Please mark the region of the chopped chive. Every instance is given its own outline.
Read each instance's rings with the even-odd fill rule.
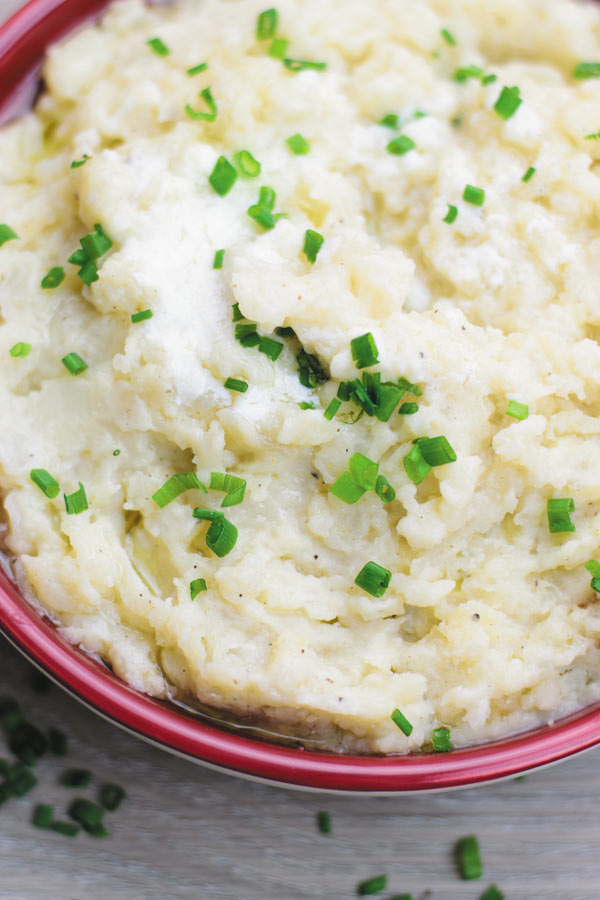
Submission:
[[[81,831],[80,826],[74,823],[59,820],[51,823],[50,828],[54,831],[68,837],[75,837]]]
[[[213,262],[213,269],[217,270],[222,269],[224,260],[225,250],[221,248],[221,250],[216,251]]]
[[[373,561],[369,561],[359,572],[354,581],[357,586],[375,598],[379,598],[383,596],[389,586],[391,578],[391,572]]]
[[[384,116],[379,122],[380,125],[394,129],[398,128],[399,124],[399,115],[392,113]]]
[[[383,503],[389,503],[393,501],[396,495],[394,489],[387,479],[382,475],[378,475],[375,487],[375,491],[376,493]]]
[[[206,541],[207,545],[217,556],[221,558],[228,554],[232,550],[236,543],[238,535],[238,529],[228,520],[223,516],[213,520],[206,534]]]
[[[273,361],[276,361],[284,347],[283,343],[268,337],[260,336],[258,344],[258,350]]]
[[[375,412],[377,419],[383,422],[388,422],[405,392],[404,390],[396,385],[388,383],[384,383],[380,386],[379,393],[379,403]]]
[[[300,155],[304,155],[309,153],[310,149],[310,144],[299,132],[286,139],[286,142],[293,154]]]
[[[43,278],[41,282],[41,289],[53,289],[59,286],[65,278],[65,270],[61,267],[52,267]]]
[[[411,394],[415,396],[422,396],[423,391],[418,384],[414,384],[408,381],[406,378],[402,377],[403,378],[398,379],[397,384],[406,391]]]
[[[495,111],[502,119],[507,120],[513,116],[523,101],[520,96],[520,90],[518,86],[509,87],[504,86],[494,106]]]
[[[115,457],[120,455],[121,451],[120,449],[115,449],[112,455],[115,456]]]
[[[220,156],[217,161],[209,177],[209,182],[218,195],[224,196],[230,191],[238,177],[236,169],[224,156]]]
[[[20,706],[13,698],[6,698],[0,701],[0,724],[7,733],[10,733],[23,723],[24,719]]]
[[[359,405],[366,414],[372,416],[376,414],[376,408],[360,380],[359,379],[355,379],[348,383],[351,397],[356,404]]]
[[[585,565],[585,567],[590,574],[595,578],[600,578],[600,563],[595,560],[589,560]]]
[[[247,212],[250,217],[265,229],[268,230],[272,228],[276,225],[277,219],[270,209],[260,204],[254,204],[248,208]]]
[[[289,71],[296,72],[309,69],[321,71],[327,69],[327,63],[287,58],[287,57],[283,59],[283,64]]]
[[[445,42],[450,46],[456,46],[457,43],[455,38],[451,32],[446,28],[441,28],[440,33]]]
[[[168,46],[163,42],[161,38],[157,37],[146,41],[147,45],[151,48],[151,50],[159,56],[164,57],[170,55],[170,50]]]
[[[98,269],[97,264],[91,260],[85,263],[80,269],[78,273],[79,278],[88,286],[99,280]]]
[[[44,469],[32,469],[30,473],[30,479],[49,499],[53,499],[57,497],[60,491],[59,483],[55,480],[53,476]]]
[[[535,167],[530,166],[522,177],[521,181],[526,183],[527,182],[532,178],[536,171]]]
[[[479,900],[505,900],[505,895],[496,887],[498,886],[492,884],[480,897]]]
[[[239,307],[239,303],[234,303],[232,306],[232,322],[238,322],[242,321],[245,317],[241,312]]]
[[[485,191],[478,187],[468,184],[465,187],[463,194],[463,198],[465,201],[477,206],[483,206],[485,199]]]
[[[6,243],[11,240],[18,239],[18,235],[11,227],[6,224],[0,224],[0,247]]]
[[[359,500],[367,490],[355,481],[348,472],[344,472],[329,488],[329,492],[347,504],[353,504]]]
[[[413,730],[413,726],[406,718],[399,709],[396,708],[391,715],[392,720],[397,726],[406,736],[410,736]]]
[[[86,260],[94,260],[104,255],[113,246],[113,242],[99,223],[94,226],[94,231],[82,237],[80,240],[81,247],[86,256]]]
[[[45,829],[49,828],[53,820],[54,808],[51,804],[37,804],[34,809],[32,820],[33,825],[38,828]]]
[[[282,60],[286,57],[289,44],[289,41],[283,38],[274,38],[268,50],[268,55],[273,58],[278,60]]]
[[[257,336],[256,344],[258,344],[259,339],[257,333],[257,327],[256,323],[240,322],[235,325],[234,332],[235,339],[241,342],[246,337],[256,334]]]
[[[506,410],[506,415],[519,420],[525,420],[529,414],[529,406],[514,400],[510,400]]]
[[[259,194],[259,205],[269,210],[273,210],[276,199],[276,192],[271,188],[267,186],[261,186]]]
[[[30,343],[24,342],[18,342],[10,348],[9,353],[14,358],[25,357],[29,355],[31,351],[32,347]]]
[[[331,818],[329,813],[325,811],[319,811],[317,814],[317,826],[320,833],[324,835],[330,835],[332,830],[331,823]]]
[[[142,311],[135,313],[131,315],[131,323],[137,323],[149,319],[153,318],[153,313],[151,309],[147,309]]]
[[[210,86],[200,91],[200,96],[205,103],[208,111],[197,111],[192,108],[190,104],[186,104],[185,111],[189,118],[195,121],[199,120],[212,122],[216,119],[218,112],[217,104],[212,95]]]
[[[261,171],[261,165],[248,150],[242,150],[236,153],[234,158],[238,168],[242,174],[247,177],[257,177]]]
[[[199,593],[207,591],[207,586],[206,582],[204,578],[200,578],[190,581],[190,596],[193,601]]]
[[[76,169],[81,167],[87,162],[90,157],[84,153],[81,159],[77,160],[73,160],[70,165],[70,169]]]
[[[305,410],[315,410],[316,408],[315,404],[311,402],[305,401],[301,401],[299,404],[300,409]]]
[[[237,392],[244,393],[248,390],[248,383],[240,379],[228,377],[224,383],[224,387]]]
[[[199,507],[194,509],[193,514],[194,517],[200,520],[214,521],[215,520],[223,517],[224,513],[220,510],[215,510],[204,508]]]
[[[94,836],[105,836],[105,832],[99,826],[103,825],[102,821],[105,812],[102,806],[92,801],[85,798],[76,798],[70,805],[68,809],[68,815],[88,832]]]
[[[457,843],[456,848],[456,854],[459,871],[463,880],[473,880],[481,877],[482,873],[482,866],[481,862],[478,842],[475,836],[462,837]]]
[[[375,490],[378,473],[378,464],[359,452],[355,452],[351,457],[348,464],[348,470],[352,479],[365,490]]]
[[[311,264],[314,264],[324,242],[323,236],[319,233],[311,229],[307,229],[305,233],[303,252]]]
[[[275,332],[278,336],[286,338],[293,338],[297,336],[293,328],[286,326],[279,326],[275,328]]]
[[[204,62],[197,65],[187,69],[187,75],[192,77],[204,71],[208,68],[208,64]]]
[[[185,491],[193,489],[198,489],[207,492],[204,484],[200,481],[195,473],[192,472],[188,473],[179,473],[171,477],[153,494],[152,498],[159,507],[163,508]]]
[[[243,501],[247,482],[243,479],[232,474],[211,472],[210,489],[219,492],[225,492],[226,496],[221,504],[221,508],[234,506],[239,504]]]
[[[261,41],[273,37],[277,29],[278,19],[278,13],[276,9],[270,8],[260,13],[257,20],[256,33],[256,38]]]
[[[388,143],[387,148],[388,152],[394,155],[403,155],[417,146],[411,138],[403,134],[397,137]]]
[[[89,769],[75,768],[64,770],[60,778],[60,784],[66,787],[73,788],[81,788],[86,787],[91,781],[92,777],[92,773]]]
[[[49,738],[49,746],[51,753],[57,756],[66,756],[68,751],[68,746],[66,734],[62,730],[53,727],[49,731],[48,740]]]
[[[71,495],[64,494],[64,499],[66,511],[68,515],[78,514],[85,511],[89,508],[85,490],[82,483],[79,481],[79,489]]]
[[[413,402],[405,402],[399,407],[398,412],[401,415],[411,415],[417,412],[419,407],[417,403]]]
[[[484,71],[479,66],[473,65],[469,65],[469,66],[457,68],[453,75],[453,80],[459,83],[463,83],[472,78],[478,80],[482,80],[484,76]]]
[[[437,467],[456,461],[457,457],[455,452],[447,440],[444,436],[430,438],[419,438],[416,443],[418,444],[421,454],[427,463],[432,467]]]
[[[548,526],[550,533],[554,533],[575,532],[576,528],[570,518],[570,513],[575,510],[574,498],[558,498],[547,500],[547,512]]]
[[[72,352],[63,357],[61,361],[65,367],[69,371],[71,375],[75,376],[79,375],[88,368],[88,364],[75,352]]]
[[[378,351],[373,334],[369,332],[353,339],[350,343],[352,359],[358,369],[369,367],[379,363],[378,355]]]
[[[452,204],[448,204],[448,210],[445,217],[441,220],[448,224],[452,224],[456,219],[458,215],[458,210],[456,206]]]
[[[337,398],[334,397],[330,402],[324,411],[323,415],[326,420],[331,421],[338,412],[341,405],[341,401]]]
[[[4,795],[4,799],[11,797],[23,797],[37,785],[37,779],[29,767],[35,764],[36,758],[33,753],[28,763],[20,762],[10,765],[5,774],[3,782],[1,786],[0,803],[3,802],[2,795]]]
[[[118,808],[126,797],[126,792],[121,786],[113,783],[106,783],[101,786],[99,794],[100,803],[107,811],[112,812]]]
[[[296,357],[298,376],[300,383],[307,388],[314,388],[327,382],[329,378],[327,371],[316,356],[308,353],[302,348],[298,353]]]
[[[450,729],[444,726],[433,729],[432,734],[432,741],[433,747],[436,752],[448,752],[452,750],[452,746],[450,736]]]
[[[600,77],[600,62],[579,62],[573,71],[573,77],[579,79],[587,79]]]
[[[362,896],[371,895],[379,892],[385,890],[387,883],[387,875],[381,875],[365,880],[359,883],[356,890],[358,896]]]
[[[416,485],[420,484],[431,470],[431,466],[424,458],[420,449],[419,444],[415,444],[407,455],[403,458],[403,463],[405,471],[410,480]]]

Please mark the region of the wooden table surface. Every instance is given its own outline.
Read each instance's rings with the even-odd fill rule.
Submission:
[[[47,756],[37,765],[38,784],[31,794],[0,807],[0,900],[246,900],[341,900],[355,896],[358,881],[386,872],[389,889],[381,898],[408,892],[417,900],[477,900],[488,885],[494,881],[511,900],[600,900],[600,749],[517,781],[448,794],[391,798],[330,797],[266,787],[208,771],[153,748],[106,723],[55,687],[42,696],[30,687],[32,668],[0,637],[0,696],[15,696],[33,721],[45,727],[60,725],[69,735],[70,752],[67,760]],[[111,837],[97,841],[83,834],[74,839],[33,828],[30,821],[34,804],[51,801],[63,816],[73,792],[57,784],[65,765],[88,767],[95,775],[94,784],[80,793],[91,798],[102,780],[116,780],[125,786],[129,797],[118,812],[108,816]],[[453,864],[452,849],[457,838],[474,833],[479,837],[485,873],[481,882],[460,882]],[[333,834],[327,838],[318,834],[314,817],[321,808],[331,812]],[[18,0],[0,0],[0,21],[21,4]]]

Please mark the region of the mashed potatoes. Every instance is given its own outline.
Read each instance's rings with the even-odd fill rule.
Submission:
[[[571,0],[281,0],[260,41],[255,26],[265,0],[183,0],[166,10],[127,0],[50,53],[45,69],[46,89],[34,112],[0,134],[0,220],[0,297],[0,486],[8,546],[21,587],[54,616],[69,639],[102,656],[132,685],[157,697],[193,695],[214,708],[264,717],[344,751],[405,752],[429,744],[433,728],[448,727],[455,746],[488,740],[550,720],[599,698],[600,609],[584,564],[600,555],[600,141],[591,136],[600,128],[600,79],[573,77],[579,62],[600,63],[600,7]],[[368,457],[386,480],[348,504],[329,488],[354,465],[350,488],[360,495],[355,452]],[[416,439],[442,436],[457,458],[427,470]],[[377,416],[377,374],[388,384],[411,383],[387,419]],[[173,475],[193,472],[200,483],[161,506],[152,497]],[[378,362],[359,370],[350,342],[371,333]],[[546,501],[573,498],[561,524],[576,530],[550,533]],[[354,581],[369,561],[391,573],[370,593]],[[233,548],[214,540],[224,516],[238,534]],[[60,486],[45,486],[30,470],[44,469]],[[426,474],[421,482],[405,459],[410,451]],[[217,511],[214,521],[193,517],[194,508]],[[390,716],[396,709],[413,727],[401,730]]]

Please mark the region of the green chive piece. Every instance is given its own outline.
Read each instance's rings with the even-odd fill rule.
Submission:
[[[478,187],[468,184],[465,187],[463,194],[463,199],[467,202],[477,206],[483,206],[485,199],[485,191]]]
[[[57,497],[60,491],[59,484],[53,476],[44,469],[32,469],[30,473],[30,479],[49,499],[53,499]]]
[[[573,77],[579,79],[587,79],[600,77],[600,62],[579,62],[573,71]]]
[[[327,382],[329,378],[327,371],[316,356],[308,353],[302,348],[298,353],[296,357],[298,368],[298,377],[301,384],[308,388],[314,388]]]
[[[230,191],[238,177],[237,170],[224,156],[220,156],[217,161],[209,177],[209,182],[214,190],[221,196],[225,196]]]
[[[273,361],[276,361],[284,347],[283,343],[268,337],[261,336],[259,339],[258,348],[259,352],[264,354]]]
[[[332,830],[331,821],[331,817],[329,813],[325,811],[319,811],[317,814],[317,826],[320,833],[324,835],[330,835]]]
[[[37,804],[34,809],[32,820],[33,825],[38,828],[45,829],[49,828],[52,822],[54,813],[54,807],[49,804]]]
[[[522,177],[521,181],[526,183],[527,182],[532,178],[536,171],[535,167],[530,166]]]
[[[399,128],[399,115],[392,113],[384,116],[379,122],[380,125],[394,129]]]
[[[204,62],[192,67],[187,70],[187,75],[192,77],[204,71],[208,68],[208,64]]]
[[[413,726],[406,718],[399,709],[396,708],[391,715],[392,720],[397,726],[406,736],[410,736],[413,730]]]
[[[359,500],[367,490],[355,481],[348,472],[344,472],[329,488],[329,492],[347,504],[353,504]]]
[[[204,508],[199,507],[194,509],[193,514],[194,517],[200,520],[214,521],[215,520],[223,517],[224,513],[220,510],[215,510]]]
[[[445,217],[441,220],[448,224],[452,224],[456,219],[458,215],[458,210],[456,206],[452,204],[448,204],[448,210]]]
[[[388,143],[387,148],[388,152],[394,155],[403,155],[417,147],[415,143],[409,136],[401,134],[397,137]]]
[[[4,780],[1,786],[0,798],[5,800],[11,797],[22,797],[35,787],[37,783],[37,779],[29,767],[35,764],[36,760],[36,756],[32,752],[30,760],[27,764],[20,762],[10,765],[5,774]]]
[[[220,250],[216,251],[213,262],[213,269],[217,270],[223,268],[223,265],[225,253],[225,248]]]
[[[373,561],[369,561],[360,571],[356,577],[354,583],[367,593],[376,598],[382,597],[386,591],[390,583],[391,577],[391,572]]]
[[[18,342],[10,348],[9,353],[14,358],[25,357],[29,355],[31,351],[32,347],[30,343],[24,342]]]
[[[164,57],[170,55],[170,50],[168,46],[163,42],[161,38],[157,37],[146,41],[147,45],[151,48],[151,50],[159,56]]]
[[[352,479],[365,490],[375,490],[378,474],[378,464],[359,452],[355,452],[351,457],[348,464],[348,470]]]
[[[190,596],[193,601],[199,593],[207,591],[207,586],[206,582],[204,578],[200,578],[190,581]]]
[[[369,332],[353,339],[350,343],[352,359],[358,369],[366,368],[379,363],[378,351],[373,334]]]
[[[131,323],[137,323],[149,319],[153,318],[153,313],[151,309],[147,309],[142,311],[135,313],[131,315]]]
[[[252,335],[256,335],[256,344],[258,344],[259,340],[257,333],[257,327],[256,323],[242,322],[235,325],[234,332],[235,339],[241,342],[244,339]]]
[[[89,769],[75,768],[65,770],[60,778],[60,784],[66,787],[73,788],[82,788],[87,786],[92,780],[92,773]]]
[[[529,406],[514,400],[510,400],[506,410],[506,415],[519,420],[525,420],[529,414]]]
[[[448,752],[452,750],[452,747],[450,733],[450,729],[446,727],[442,726],[432,730],[432,741],[433,747],[436,752]]]
[[[121,451],[120,449],[115,449],[112,455],[115,456],[115,457],[120,455]]]
[[[310,144],[299,132],[286,139],[286,142],[291,151],[296,155],[304,155],[309,153],[310,149]]]
[[[55,821],[49,826],[52,830],[65,836],[74,837],[81,831],[80,826],[74,823],[58,820],[60,821]]]
[[[245,316],[241,313],[238,302],[232,305],[232,322],[239,322],[243,320]]]
[[[300,409],[305,410],[315,410],[316,408],[315,404],[311,402],[305,401],[301,401],[299,404]]]
[[[244,177],[257,177],[261,171],[261,165],[248,150],[242,150],[236,153],[234,158],[238,168]]]
[[[99,280],[98,267],[94,261],[90,260],[81,267],[78,273],[79,278],[88,286]]]
[[[52,267],[41,281],[41,289],[54,289],[61,284],[65,277],[65,272],[63,267]]]
[[[81,247],[86,256],[86,260],[94,260],[104,255],[113,245],[113,243],[99,223],[94,226],[94,231],[86,235],[80,239]]]
[[[283,59],[283,64],[289,71],[296,72],[309,69],[321,71],[327,69],[327,63],[287,58],[287,57]]]
[[[411,415],[417,412],[419,407],[417,403],[413,402],[404,402],[399,408],[398,413],[401,415]]]
[[[271,188],[267,186],[261,186],[259,194],[259,205],[267,209],[272,211],[274,207],[276,199],[276,192]]]
[[[452,33],[446,28],[442,28],[440,31],[442,37],[446,43],[450,46],[456,46],[457,44],[456,40]]]
[[[270,8],[260,13],[257,20],[256,33],[257,40],[261,41],[273,37],[277,29],[278,21],[278,13],[276,9]]]
[[[480,900],[505,900],[505,895],[498,889],[496,885],[492,884],[480,897]]]
[[[482,873],[482,867],[478,842],[475,836],[462,837],[457,843],[456,848],[456,856],[460,875],[463,880],[473,880],[481,877]]]
[[[249,216],[266,230],[273,228],[276,224],[277,220],[274,214],[266,207],[259,204],[254,204],[248,208],[247,212]]]
[[[484,71],[479,66],[473,65],[469,65],[469,66],[457,68],[453,75],[453,80],[459,83],[464,83],[471,78],[478,80],[482,80],[484,76]]]
[[[221,504],[222,508],[234,506],[239,504],[243,501],[247,482],[243,479],[232,474],[211,472],[210,489],[221,492],[225,492],[226,496]]]
[[[494,106],[494,110],[500,117],[506,121],[513,116],[523,101],[520,96],[520,89],[516,86],[510,87],[504,86]]]
[[[68,515],[78,514],[89,509],[88,503],[83,484],[79,481],[79,489],[71,495],[64,494],[64,499],[66,511]]]
[[[549,499],[547,502],[547,512],[548,526],[550,533],[554,533],[575,532],[576,528],[570,518],[570,513],[575,510],[574,498],[559,498],[557,499]]]
[[[107,811],[112,812],[118,808],[126,797],[126,792],[121,786],[113,783],[106,783],[101,786],[99,794],[99,798],[102,805]]]
[[[415,444],[407,455],[403,458],[403,463],[405,471],[410,480],[416,485],[420,484],[429,473],[432,467],[427,463],[422,454],[419,445]]]
[[[307,229],[305,233],[303,252],[311,264],[314,264],[324,242],[324,237],[319,233],[311,229]]]
[[[0,224],[0,247],[6,243],[11,240],[18,239],[18,235],[11,227],[6,224]]]
[[[375,894],[385,890],[387,883],[387,875],[380,875],[366,880],[359,883],[356,890],[358,896],[363,896]]]
[[[186,104],[185,111],[189,118],[195,121],[201,120],[211,122],[216,119],[218,112],[218,108],[216,102],[213,97],[211,92],[211,88],[207,87],[200,92],[200,96],[205,103],[208,111],[197,111],[192,108],[190,104]]]
[[[153,495],[152,498],[159,507],[163,508],[185,491],[198,489],[206,493],[207,491],[206,487],[198,478],[196,473],[191,472],[189,473],[179,473],[170,477]]]
[[[375,490],[376,493],[383,503],[388,503],[393,501],[396,495],[394,489],[387,479],[382,475],[378,475]]]
[[[595,578],[593,579],[600,578],[600,563],[595,560],[589,560],[585,565],[585,567],[589,573]]]
[[[286,57],[289,44],[289,41],[283,38],[274,38],[268,50],[268,55],[273,58],[278,60],[282,60]]]
[[[55,756],[66,756],[68,752],[68,744],[66,734],[61,730],[54,727],[50,729],[48,738],[50,750]]]
[[[418,444],[421,454],[427,463],[432,467],[437,467],[456,461],[457,457],[455,452],[447,440],[444,436],[430,438],[419,438],[416,443]]]
[[[23,723],[24,720],[22,711],[17,701],[11,698],[6,698],[0,701],[0,724],[7,733],[10,733]]]
[[[78,376],[88,368],[88,364],[75,352],[72,352],[63,357],[61,361],[70,374],[74,376]]]
[[[223,516],[213,520],[206,534],[206,541],[207,545],[217,556],[221,558],[227,555],[232,550],[236,543],[238,535],[238,529],[228,520]]]
[[[339,410],[341,406],[341,401],[337,398],[334,397],[330,402],[323,413],[324,418],[329,421],[333,419]]]
[[[422,396],[423,390],[416,384],[410,383],[407,379],[402,377],[403,378],[398,379],[397,383],[403,390],[416,396]]]
[[[81,167],[87,162],[90,157],[84,153],[81,159],[77,160],[73,160],[70,165],[70,169],[76,169]]]
[[[237,392],[244,393],[248,390],[248,383],[240,379],[228,377],[224,383],[224,387]]]
[[[105,836],[107,833],[103,826],[102,820],[105,812],[102,806],[92,801],[85,798],[76,798],[70,805],[68,809],[68,815],[79,824],[89,833],[96,837]]]
[[[294,329],[290,327],[286,326],[278,326],[275,328],[275,332],[278,336],[286,338],[295,338],[296,336]]]

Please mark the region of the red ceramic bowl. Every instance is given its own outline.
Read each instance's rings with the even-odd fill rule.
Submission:
[[[290,787],[335,791],[388,793],[429,791],[470,786],[515,775],[563,759],[600,743],[600,704],[548,726],[503,740],[445,754],[377,757],[353,757],[285,747],[237,734],[135,691],[112,674],[107,668],[66,641],[52,624],[30,607],[0,568],[0,627],[9,640],[39,667],[79,699],[106,718],[153,743],[190,759],[228,772]],[[40,63],[47,46],[97,14],[107,5],[107,0],[33,0],[0,29],[0,122],[7,119],[26,106],[35,94]]]

